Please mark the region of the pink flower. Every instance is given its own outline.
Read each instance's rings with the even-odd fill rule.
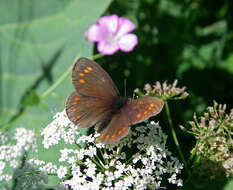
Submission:
[[[110,16],[104,16],[100,18],[99,19],[97,24],[92,24],[94,25],[90,26],[86,34],[89,41],[96,42],[98,43],[97,48],[100,53],[107,55],[111,55],[118,51],[119,49],[125,52],[127,52],[132,51],[135,46],[137,45],[138,41],[137,36],[134,34],[129,33],[131,32],[135,29],[135,25],[129,20],[125,18],[121,17],[119,17],[116,15],[112,15]]]

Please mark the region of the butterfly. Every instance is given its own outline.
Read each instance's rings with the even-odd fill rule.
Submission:
[[[75,89],[68,97],[66,101],[66,113],[70,121],[82,128],[85,128],[93,126],[97,124],[98,126],[97,132],[100,133],[99,141],[105,144],[111,144],[117,142],[129,133],[130,127],[132,125],[144,121],[150,117],[158,114],[162,110],[164,103],[161,99],[154,97],[146,96],[135,99],[131,99],[127,97],[121,97],[117,88],[110,77],[100,65],[93,61],[86,58],[79,58],[74,65],[72,71],[72,83]]]

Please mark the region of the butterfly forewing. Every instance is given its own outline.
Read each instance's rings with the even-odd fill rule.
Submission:
[[[148,96],[140,98],[131,100],[127,102],[127,104],[121,109],[124,109],[127,116],[129,120],[130,124],[135,124],[145,120],[152,116],[157,115],[162,110],[164,103],[161,99],[155,97],[151,97]]]
[[[90,97],[93,97],[106,100],[112,100],[116,97],[119,96],[119,92],[109,75],[102,69],[102,67],[95,62],[86,58],[82,58],[78,59],[73,68],[72,73],[72,82],[74,87],[77,91],[79,94]]]
[[[66,112],[68,117],[74,124],[79,126],[82,127],[90,127],[94,125],[99,121],[103,119],[109,113],[111,109],[108,104],[108,102],[101,100],[99,100],[93,97],[86,97],[81,95],[76,92],[72,92],[68,97],[66,103]]]
[[[100,133],[100,137],[99,138],[100,142],[101,142],[105,144],[110,144],[114,143],[118,141],[129,133],[130,127],[128,121],[128,120],[125,113],[123,112],[125,111],[121,109],[119,112],[114,115],[111,121],[105,129]]]

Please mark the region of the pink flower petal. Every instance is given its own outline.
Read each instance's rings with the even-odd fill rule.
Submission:
[[[118,29],[117,36],[119,37],[123,35],[133,31],[135,28],[135,27],[134,23],[127,19],[123,17],[120,17],[118,20]]]
[[[127,34],[123,36],[122,36],[119,41],[118,43],[120,47],[120,50],[127,52],[132,51],[137,44],[138,42],[137,36],[134,34]]]
[[[103,39],[103,35],[102,34],[101,29],[98,24],[93,24],[93,25],[89,27],[87,32],[86,35],[89,41],[96,42],[101,41]]]
[[[110,16],[104,16],[99,19],[99,21],[98,21],[102,30],[106,30],[106,32],[114,34],[117,30],[118,22],[118,16],[116,15],[112,15]]]
[[[119,49],[119,45],[116,43],[109,43],[106,41],[101,41],[100,43],[99,41],[97,48],[100,53],[107,55],[111,55],[118,51]]]

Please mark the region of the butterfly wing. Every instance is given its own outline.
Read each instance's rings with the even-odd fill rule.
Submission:
[[[141,97],[143,98],[134,99],[129,101],[115,114],[113,116],[111,121],[106,128],[102,131],[99,133],[101,134],[99,138],[100,142],[104,143],[105,144],[110,144],[114,143],[118,141],[129,133],[130,127],[131,124],[135,124],[145,120],[152,116],[156,115],[162,110],[164,103],[163,101],[158,98],[154,97]]]
[[[110,144],[114,143],[118,141],[129,133],[130,128],[129,123],[127,119],[126,114],[123,112],[125,111],[121,109],[120,111],[113,115],[112,119],[106,128],[102,131],[100,133],[99,141],[105,144]]]
[[[117,88],[108,74],[102,68],[102,67],[95,62],[86,58],[79,58],[73,67],[72,72],[72,82],[74,87],[79,94],[90,97],[93,97],[106,100],[111,100],[118,96],[119,96],[119,92]]]
[[[108,102],[99,101],[97,98],[93,97],[86,97],[81,95],[76,92],[72,92],[68,97],[66,103],[66,112],[69,119],[76,125],[77,125],[81,127],[90,127],[94,125],[99,121],[104,119],[103,118],[110,112],[110,106],[109,108]]]
[[[149,118],[150,117],[157,115],[162,110],[164,103],[161,99],[154,97],[147,96],[140,98],[131,100],[127,102],[127,104],[121,109],[124,109],[130,124],[135,124],[143,121]]]
[[[111,105],[119,95],[119,92],[109,75],[102,69],[100,65],[99,65],[93,61],[86,58],[80,58],[74,65],[72,71],[72,81],[73,85],[77,92],[73,92],[67,99],[66,104],[66,112],[68,117],[75,125],[79,125],[81,127],[90,127],[102,120],[108,115],[111,110]]]

